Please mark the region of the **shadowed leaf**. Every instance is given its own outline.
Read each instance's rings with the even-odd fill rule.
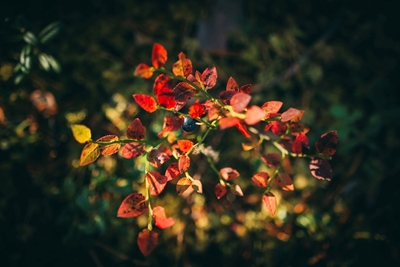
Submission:
[[[331,156],[335,154],[337,148],[338,138],[338,134],[336,130],[335,130],[325,133],[316,141],[315,146],[318,152],[323,154],[325,155],[329,155]]]
[[[311,172],[312,175],[316,178],[320,180],[325,180],[330,181],[332,177],[332,171],[331,167],[329,163],[326,159],[320,158],[314,158],[310,161],[309,166],[309,168]]]
[[[157,246],[158,244],[158,233],[153,231],[151,231],[146,228],[141,231],[138,235],[137,243],[140,250],[144,256],[148,257]]]

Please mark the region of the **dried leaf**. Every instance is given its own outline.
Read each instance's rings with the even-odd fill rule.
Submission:
[[[91,134],[91,130],[87,126],[79,124],[72,124],[71,127],[72,132],[73,136],[77,142],[82,144],[85,143],[90,140],[92,136]]]
[[[193,146],[194,145],[192,141],[188,140],[178,140],[177,143],[180,150],[184,153],[188,152]]]
[[[146,173],[146,178],[149,184],[150,188],[150,194],[153,196],[159,195],[164,189],[166,185],[168,180],[166,176],[162,175],[156,171],[153,171]]]
[[[103,146],[100,147],[101,155],[108,155],[106,156],[112,155],[118,152],[121,146],[121,144],[119,143],[114,143],[116,144],[112,144]],[[116,141],[120,139],[115,135],[106,135],[96,140],[96,142],[107,142]]]
[[[158,206],[157,206],[153,208],[153,218],[157,227],[161,229],[165,229],[170,227],[176,223],[172,217],[167,218],[166,216],[164,207]]]
[[[164,152],[158,149],[152,149],[147,155],[147,159],[150,164],[151,165],[155,168],[159,168],[163,163],[170,159],[170,158],[167,153]]]
[[[294,191],[294,187],[293,182],[290,176],[286,173],[280,173],[275,177],[275,181],[279,187],[280,187],[285,191]]]
[[[141,231],[138,235],[137,243],[140,250],[144,256],[148,257],[157,246],[158,244],[158,233],[153,231],[151,231],[146,228]]]
[[[188,169],[190,166],[190,157],[188,155],[184,154],[180,156],[178,162],[178,167],[180,172],[183,173],[188,170]]]
[[[182,195],[188,190],[193,188],[191,188],[192,182],[192,180],[186,177],[183,177],[178,181],[176,186],[176,190],[178,194],[178,195]]]
[[[338,138],[338,134],[336,130],[334,130],[329,132],[325,133],[319,138],[315,144],[315,146],[318,152],[323,154],[326,155],[330,155],[330,156],[334,155],[337,149]]]
[[[332,175],[332,171],[331,167],[329,163],[326,159],[322,158],[314,158],[310,161],[309,166],[311,173],[316,179],[323,180],[331,181]]]
[[[276,212],[277,204],[276,198],[273,193],[269,192],[268,192],[263,195],[262,200],[264,204],[264,205],[271,216],[274,216]]]
[[[254,175],[253,175],[251,179],[256,186],[263,188],[267,187],[268,184],[269,174],[265,172],[260,172]]]
[[[143,214],[148,211],[148,204],[143,195],[139,193],[132,193],[125,198],[121,204],[117,212],[117,216],[123,218],[127,218],[136,217]]]
[[[133,94],[132,96],[139,106],[141,107],[148,112],[151,113],[157,110],[157,104],[154,98],[150,96],[142,94]]]
[[[262,159],[266,164],[268,166],[271,168],[278,168],[280,165],[281,159],[281,155],[276,153],[269,153],[271,154],[266,154],[262,156]]]
[[[154,72],[154,69],[146,64],[144,63],[140,63],[136,68],[134,72],[134,76],[137,76],[142,78],[147,79],[151,78]]]
[[[173,90],[174,94],[174,99],[177,103],[181,105],[185,105],[189,99],[191,99],[197,92],[194,88],[193,86],[186,82],[180,82],[175,86]]]
[[[240,173],[236,170],[230,167],[225,167],[220,170],[220,174],[223,179],[227,181],[233,180],[239,176],[240,176]]]
[[[131,139],[141,140],[145,137],[146,133],[146,130],[139,118],[135,118],[128,127],[126,131],[126,136]]]
[[[80,166],[84,166],[89,164],[92,163],[97,160],[101,153],[100,152],[100,148],[98,144],[93,143],[89,143],[85,145],[81,153],[80,160]]]
[[[219,199],[225,195],[227,191],[226,186],[219,183],[215,185],[214,192],[217,198],[218,199]]]
[[[167,60],[167,52],[165,48],[161,45],[157,43],[156,42],[153,46],[152,55],[152,65],[156,68],[160,68],[164,66]]]

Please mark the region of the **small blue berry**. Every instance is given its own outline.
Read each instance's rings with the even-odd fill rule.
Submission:
[[[197,123],[196,125],[196,120],[195,120],[192,118],[185,117],[184,120],[184,124],[183,122],[182,129],[186,132],[191,132],[195,131],[198,127]]]

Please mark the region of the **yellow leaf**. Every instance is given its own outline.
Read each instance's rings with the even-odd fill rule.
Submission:
[[[86,144],[81,153],[80,162],[80,166],[84,166],[94,162],[100,155],[100,148],[98,144],[93,143],[89,143],[87,144]]]
[[[74,137],[76,141],[83,144],[84,143],[90,140],[92,136],[91,135],[91,131],[87,126],[79,124],[74,124],[70,126]]]

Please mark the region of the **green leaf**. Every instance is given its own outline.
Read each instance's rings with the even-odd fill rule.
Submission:
[[[37,38],[32,32],[29,31],[24,34],[23,38],[25,42],[31,45],[36,46],[39,44],[39,40]]]
[[[27,44],[29,45],[26,45],[22,48],[20,56],[20,65],[19,67],[22,72],[26,74],[29,73],[30,70],[32,65],[31,54],[31,45]]]
[[[42,66],[45,71],[50,71],[51,69],[50,63],[47,60],[47,58],[45,54],[41,53],[39,53],[38,57],[40,65]]]
[[[26,75],[23,73],[20,72],[16,74],[14,80],[14,84],[16,84],[16,85],[20,83],[25,77]]]
[[[39,34],[39,38],[41,43],[44,44],[53,39],[58,35],[61,30],[63,25],[62,24],[61,22],[53,22],[44,28]]]
[[[51,55],[47,55],[47,60],[51,66],[54,72],[59,73],[61,72],[61,66],[57,60],[52,56]]]

